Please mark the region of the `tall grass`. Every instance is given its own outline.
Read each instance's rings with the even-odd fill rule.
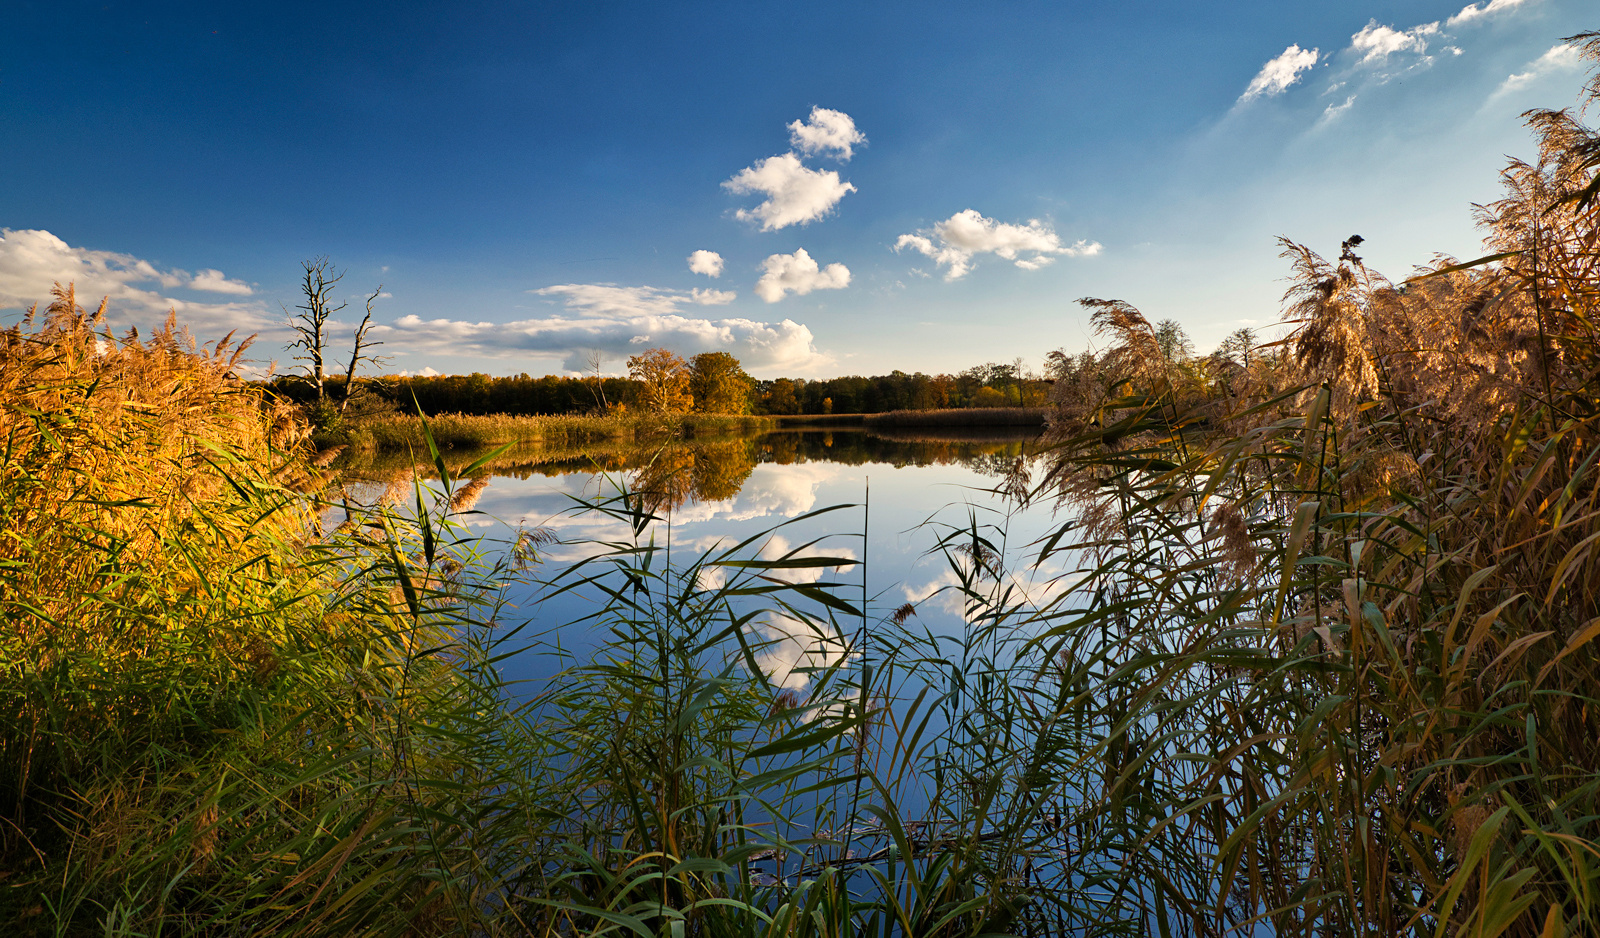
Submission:
[[[1107,806],[1135,798],[1150,824],[1126,862],[1168,893],[1160,919],[1196,933],[1263,926],[1278,934],[1590,934],[1600,930],[1595,859],[1600,856],[1600,647],[1600,483],[1600,363],[1596,207],[1579,199],[1593,174],[1596,137],[1563,112],[1535,112],[1541,159],[1508,168],[1506,197],[1480,212],[1497,265],[1443,260],[1397,288],[1364,265],[1348,243],[1337,262],[1285,241],[1294,276],[1285,303],[1290,335],[1249,365],[1206,371],[1164,359],[1142,314],[1125,304],[1086,300],[1112,347],[1096,364],[1057,384],[1059,460],[1047,487],[1074,505],[1080,522],[1058,542],[1082,549],[1095,601],[1044,630],[1039,641],[1073,643],[1100,629],[1113,652],[1092,684],[1114,718],[1096,752],[1126,766],[1084,794]],[[1591,59],[1600,53],[1600,36],[1576,37]]]
[[[34,327],[34,317],[0,337],[0,428],[5,444],[0,553],[0,822],[0,917],[26,934],[340,934],[442,929],[461,919],[464,877],[476,876],[469,845],[438,835],[437,813],[477,778],[472,737],[454,735],[463,716],[498,712],[503,702],[474,682],[460,613],[477,600],[471,590],[440,578],[446,546],[391,516],[330,540],[323,536],[314,494],[326,480],[303,444],[308,431],[293,410],[272,407],[229,375],[239,350],[200,349],[170,325],[147,340],[114,338],[78,306],[69,286]]]

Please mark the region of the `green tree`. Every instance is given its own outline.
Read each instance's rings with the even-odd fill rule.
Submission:
[[[1227,336],[1219,345],[1217,351],[1218,355],[1247,368],[1251,365],[1257,343],[1254,331],[1247,327],[1242,327]]]
[[[723,414],[742,414],[750,412],[750,391],[756,382],[743,370],[738,359],[726,352],[708,352],[695,355],[688,365],[688,383],[696,412]]]
[[[1194,344],[1180,323],[1171,319],[1164,319],[1157,323],[1154,330],[1155,341],[1161,353],[1169,363],[1177,364],[1186,361],[1194,355]]]

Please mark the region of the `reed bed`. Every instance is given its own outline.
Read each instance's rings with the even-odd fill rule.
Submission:
[[[570,447],[609,441],[633,442],[668,435],[699,437],[744,432],[757,432],[772,425],[771,417],[707,414],[683,414],[661,415],[640,414],[523,416],[443,414],[428,418],[428,431],[436,445],[446,449],[490,447],[509,443],[555,447]],[[362,420],[349,429],[349,441],[352,448],[389,451],[426,449],[422,420],[415,416],[387,415]]]
[[[1107,773],[1083,792],[1086,804],[1145,831],[1101,859],[1154,889],[1140,915],[1183,933],[1569,935],[1600,933],[1600,721],[1600,477],[1600,212],[1592,197],[1600,139],[1565,112],[1530,112],[1541,158],[1507,168],[1505,198],[1479,210],[1492,254],[1479,262],[1438,261],[1398,287],[1362,264],[1353,238],[1332,262],[1291,241],[1282,244],[1293,275],[1285,303],[1286,338],[1247,361],[1174,362],[1161,354],[1149,321],[1125,302],[1084,300],[1110,347],[1057,378],[1056,465],[1036,494],[1065,500],[1078,520],[1048,545],[1079,551],[1091,599],[1052,617],[1039,636],[1096,696],[1103,739],[1087,752]],[[1600,58],[1600,33],[1573,38],[1590,59]]]
[[[782,415],[777,417],[780,426],[786,428],[803,429],[811,427],[823,428],[830,427],[860,426],[864,424],[867,414],[847,413],[845,414],[804,414]]]
[[[928,410],[905,410],[869,415],[865,418],[865,425],[870,428],[1007,427],[1030,427],[1043,429],[1050,409],[1042,407],[996,407]]]

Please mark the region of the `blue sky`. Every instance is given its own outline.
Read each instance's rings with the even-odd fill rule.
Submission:
[[[389,371],[559,373],[598,349],[613,373],[639,348],[733,351],[759,377],[954,370],[1090,344],[1078,296],[1117,297],[1185,325],[1203,350],[1237,327],[1275,321],[1285,268],[1273,239],[1283,234],[1332,255],[1347,235],[1361,233],[1368,263],[1396,278],[1440,252],[1467,258],[1479,249],[1469,204],[1495,199],[1506,155],[1531,156],[1522,110],[1571,106],[1587,69],[1557,41],[1600,24],[1590,0],[1515,0],[1301,3],[709,4],[90,4],[10,1],[0,41],[0,115],[10,143],[0,155],[0,316],[11,320],[59,279],[110,301],[118,326],[158,323],[170,306],[204,340],[232,329],[260,333],[256,356],[288,368],[280,304],[295,305],[301,259],[330,255],[353,312],[373,288]]]

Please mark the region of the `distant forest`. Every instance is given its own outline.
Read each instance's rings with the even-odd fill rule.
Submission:
[[[814,380],[785,378],[750,381],[745,399],[739,402],[743,413],[784,415],[881,413],[895,410],[978,407],[1043,406],[1048,402],[1049,382],[1017,363],[985,363],[955,375],[894,372],[888,375],[840,377]],[[418,406],[429,415],[444,413],[530,415],[605,412],[640,408],[644,382],[629,377],[505,376],[473,375],[401,376],[356,379],[366,394],[403,411]],[[316,388],[299,375],[284,375],[267,383],[274,394],[306,404],[316,397]],[[329,375],[325,380],[334,398],[343,395],[343,378]]]

